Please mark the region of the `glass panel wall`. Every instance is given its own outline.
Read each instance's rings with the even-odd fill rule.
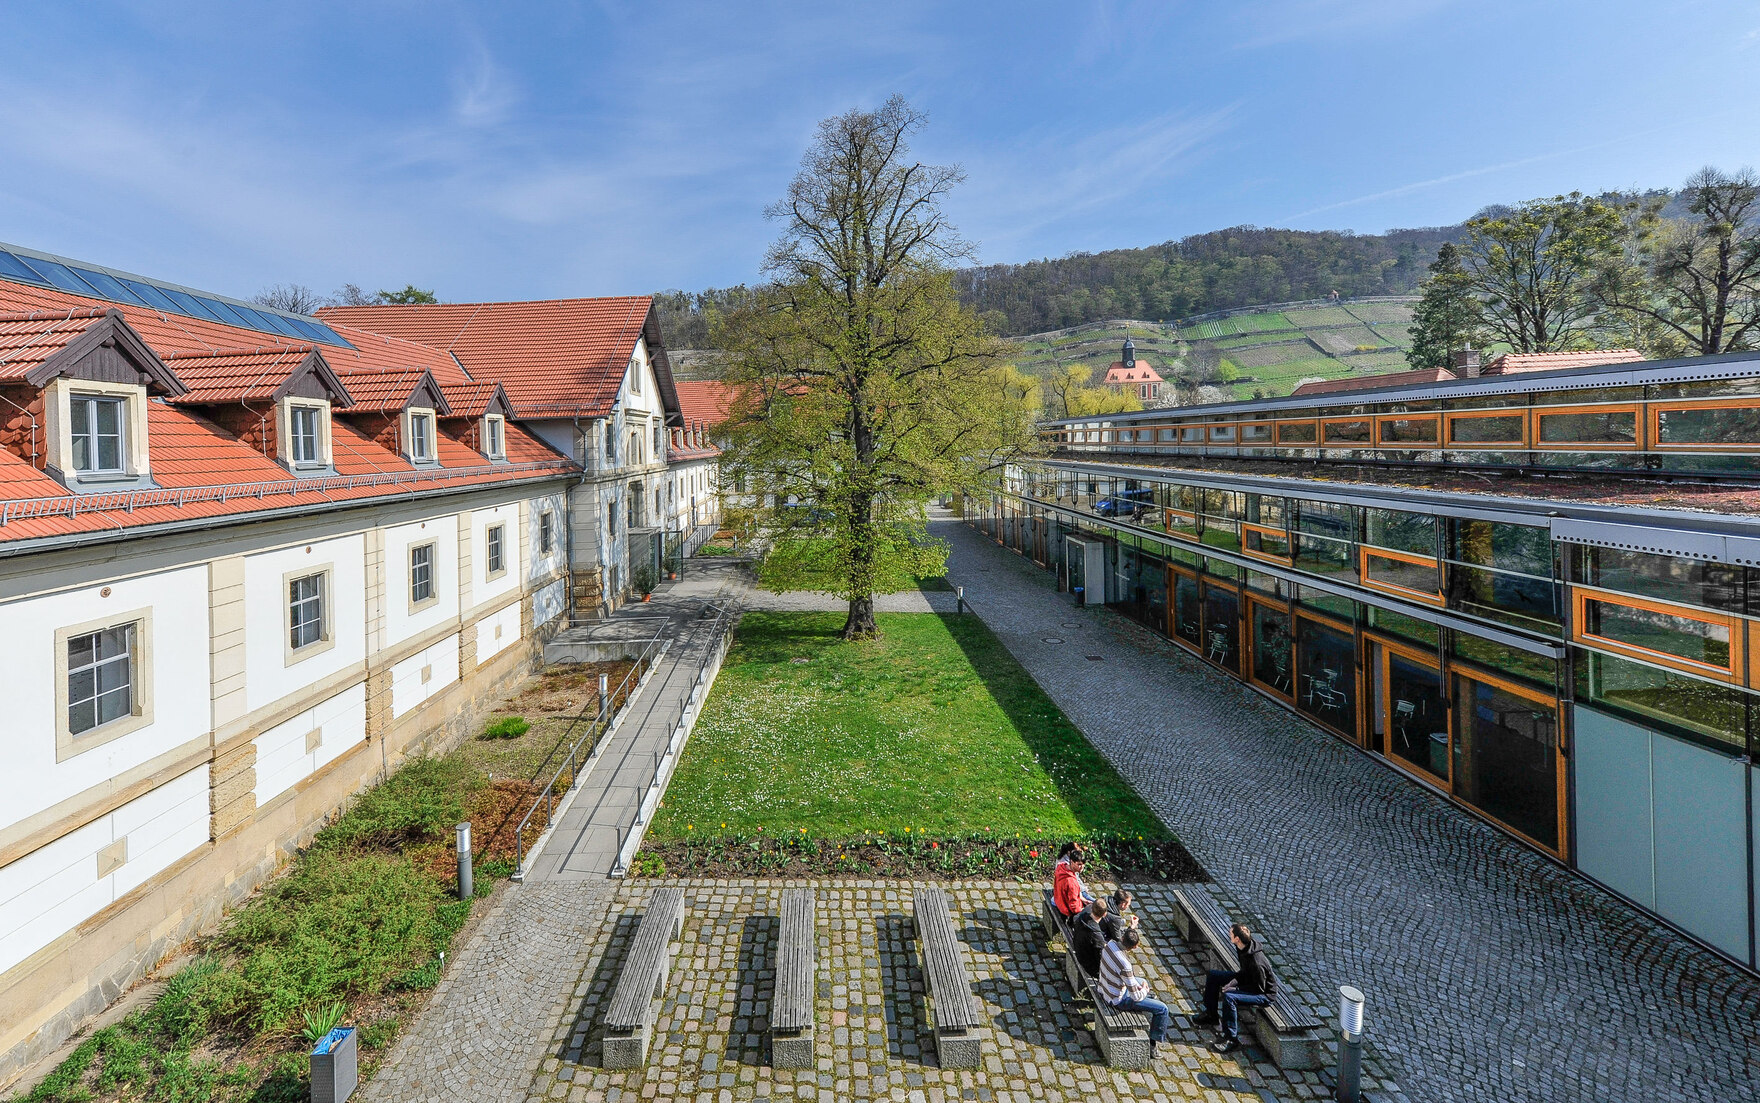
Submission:
[[[1447,600],[1449,607],[1462,612],[1548,635],[1557,635],[1562,623],[1553,567],[1550,534],[1547,528],[1471,519],[1455,519],[1448,524]]]
[[[1204,654],[1206,659],[1228,669],[1239,671],[1239,638],[1240,598],[1234,590],[1205,581],[1204,586]]]
[[[1305,617],[1297,617],[1296,638],[1298,709],[1313,718],[1354,738],[1357,730],[1355,641],[1350,633]]]
[[[1744,611],[1742,567],[1687,558],[1572,544],[1569,549],[1570,578],[1573,582],[1636,594],[1643,597],[1734,612]]]
[[[1486,679],[1455,674],[1454,794],[1554,852],[1561,850],[1559,830],[1559,767],[1556,708],[1550,701]]]
[[[1291,616],[1286,609],[1260,601],[1249,601],[1251,612],[1251,666],[1253,679],[1265,687],[1288,698],[1293,693],[1293,636]]]
[[[1745,752],[1747,744],[1746,696],[1740,690],[1661,668],[1582,649],[1575,649],[1576,698],[1634,717],[1644,723],[1695,736],[1738,754]]]
[[[1375,645],[1387,665],[1382,670],[1386,681],[1385,697],[1381,704],[1387,736],[1387,754],[1446,784],[1450,776],[1447,702],[1443,696],[1441,672],[1401,652]]]
[[[1202,620],[1199,586],[1195,577],[1182,572],[1173,572],[1172,626],[1175,637],[1195,649],[1201,649],[1203,645]]]

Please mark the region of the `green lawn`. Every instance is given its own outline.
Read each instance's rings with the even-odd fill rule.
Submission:
[[[878,615],[881,640],[846,644],[837,638],[844,614],[755,612],[747,613],[649,835],[659,840],[714,834],[767,834],[853,839],[868,831],[946,836],[987,831],[1047,838],[1106,833],[1166,836],[1158,820],[976,617],[922,613]]]
[[[795,539],[778,539],[757,568],[759,587],[774,592],[802,591],[835,594],[843,592],[844,579],[834,566],[834,542],[820,538]],[[921,589],[946,591],[951,588],[941,576],[925,577],[912,574],[894,557],[884,556],[874,583],[874,592],[882,594]]]

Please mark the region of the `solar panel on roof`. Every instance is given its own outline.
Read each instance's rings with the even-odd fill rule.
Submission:
[[[325,325],[306,318],[289,318],[288,321],[303,332],[308,338],[334,344],[343,343],[341,338]]]
[[[63,290],[86,296],[94,294],[95,289],[83,281],[68,267],[59,263],[38,258],[27,258],[26,263],[52,285]]]
[[[198,301],[226,323],[245,328],[257,328],[254,322],[229,305],[219,300],[205,296],[196,296]]]
[[[301,338],[305,336],[293,325],[291,320],[269,311],[252,309],[250,313],[263,323],[263,328],[297,338]]]
[[[179,312],[190,316],[212,321],[226,321],[202,304],[202,300],[185,292],[172,288],[162,288],[165,294],[178,304]]]
[[[173,313],[184,313],[183,309],[159,288],[142,282],[122,278],[121,282],[151,307]]]
[[[125,287],[116,279],[104,273],[78,268],[72,270],[83,280],[106,297],[134,305],[146,305],[143,300]]]
[[[10,253],[0,250],[0,276],[10,279],[16,279],[38,284],[44,284],[48,282]]]

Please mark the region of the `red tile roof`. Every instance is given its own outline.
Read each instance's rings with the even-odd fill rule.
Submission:
[[[497,392],[501,392],[502,403],[506,403],[505,394],[500,384],[492,382],[442,384],[441,389],[450,410],[449,418],[477,419],[485,415],[495,401]]]
[[[413,393],[426,381],[433,383],[430,373],[424,368],[402,368],[340,372],[339,377],[355,402],[350,411],[358,413],[402,411],[409,402]]]
[[[161,358],[190,390],[177,400],[181,404],[203,404],[252,400],[269,400],[316,348],[311,345],[287,345],[228,350],[160,353]]]
[[[617,396],[638,338],[649,333],[664,396],[672,384],[651,318],[653,300],[645,296],[519,302],[345,307],[325,308],[318,313],[327,322],[393,335],[445,351],[461,363],[473,379],[501,382],[517,415],[524,417],[601,416]]]
[[[1164,382],[1163,377],[1145,360],[1138,358],[1129,369],[1121,361],[1113,362],[1107,370],[1103,382],[1109,384],[1156,382]]]
[[[687,424],[701,422],[711,426],[719,425],[728,419],[737,394],[732,386],[717,380],[701,381],[680,381],[675,384],[683,417]]]
[[[1645,358],[1640,351],[1627,349],[1522,354],[1507,353],[1493,360],[1481,369],[1481,375],[1514,374],[1640,361]]]
[[[22,379],[29,370],[43,363],[66,346],[107,313],[107,309],[77,306],[62,310],[9,310],[0,314],[0,380]]]
[[[1433,368],[1374,375],[1360,375],[1328,380],[1303,383],[1291,392],[1291,397],[1298,396],[1452,381],[1456,378],[1452,372],[1441,368]]]

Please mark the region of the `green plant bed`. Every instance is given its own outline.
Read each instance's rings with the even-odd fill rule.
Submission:
[[[646,843],[632,869],[636,876],[726,878],[761,877],[964,878],[1047,880],[1059,845],[1058,841],[982,833],[953,837],[932,837],[915,833],[895,835],[871,834],[849,839],[779,838],[767,835],[688,838]],[[1177,840],[1091,835],[1087,841],[1091,856],[1084,878],[1122,883],[1208,881],[1208,874]]]
[[[809,591],[834,594],[843,592],[844,578],[834,564],[834,548],[831,540],[819,538],[777,539],[758,567],[758,584],[764,589],[773,592]],[[932,576],[922,576],[911,573],[892,555],[882,558],[873,591],[878,594],[902,592],[918,589],[946,589],[946,581]]]
[[[843,614],[754,612],[745,616],[678,770],[648,834],[656,842],[717,835],[850,840],[875,832],[956,838],[982,835],[1039,839],[1112,835],[1165,839],[1168,833],[1142,800],[1068,720],[981,621],[970,615],[915,613],[878,615],[881,639],[854,644],[839,639]]]
[[[512,739],[526,734],[533,725],[522,716],[507,716],[498,719],[485,726],[479,738],[486,739]]]

